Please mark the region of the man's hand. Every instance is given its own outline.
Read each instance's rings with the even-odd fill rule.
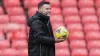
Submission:
[[[57,43],[65,41],[65,39],[59,39],[55,38],[55,43]]]

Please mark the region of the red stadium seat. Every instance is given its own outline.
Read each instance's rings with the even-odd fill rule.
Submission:
[[[60,7],[60,0],[46,0],[44,1],[50,2],[51,6],[54,7]]]
[[[86,48],[86,45],[85,40],[72,40],[74,41],[70,41],[70,48],[73,49],[82,48]],[[80,45],[80,43],[81,43],[81,44]]]
[[[99,18],[99,25],[100,23],[100,16]]]
[[[82,7],[87,8],[95,6],[94,5],[94,0],[79,0],[78,4],[79,8],[84,8]]]
[[[55,23],[63,23],[63,19],[62,15],[52,15],[50,18],[50,20],[52,24]]]
[[[9,15],[0,15],[0,24],[5,24],[9,23],[10,20]]]
[[[86,32],[86,37],[85,37],[87,41],[92,40],[100,40],[100,32],[88,32],[87,34]]]
[[[64,48],[62,49],[57,49],[56,52],[56,56],[70,56],[70,52],[69,49]]]
[[[76,16],[67,16],[64,18],[65,24],[72,23],[81,23],[81,20],[79,16],[78,15]]]
[[[2,51],[2,56],[18,56],[18,54],[17,50],[9,48],[10,49],[6,49]]]
[[[22,40],[20,39],[24,40],[27,40],[27,36],[26,32],[22,31],[18,31],[14,33],[16,34],[15,35],[14,39],[17,40]]]
[[[80,15],[83,16],[91,15],[95,15],[96,14],[95,10],[96,9],[92,7],[90,8],[81,8],[80,11]]]
[[[70,7],[68,8],[63,8],[63,10],[62,11],[64,16],[69,16],[78,15],[78,9],[75,7]]]
[[[0,56],[2,55],[2,51],[0,49]]]
[[[97,15],[100,16],[100,8],[97,8]]]
[[[26,28],[27,32],[28,34],[30,30],[30,29],[31,28],[27,26]],[[29,38],[29,35],[28,36]]]
[[[24,6],[24,8],[28,8],[29,4],[29,0],[23,0]]]
[[[61,6],[64,7],[76,7],[77,5],[77,1],[75,0],[61,0]]]
[[[94,23],[98,23],[98,19],[96,15],[91,15],[93,16],[83,16],[82,18],[82,22],[83,24]]]
[[[28,4],[30,5],[27,7],[33,7],[39,5],[37,4],[43,0],[30,0]]]
[[[7,8],[6,9],[7,13],[10,15],[24,15],[24,11],[22,7],[9,7]]]
[[[6,49],[10,48],[10,42],[7,40],[1,40],[0,43],[0,50]]]
[[[87,46],[89,50],[94,49],[98,49],[96,48],[100,49],[100,41],[98,40],[94,40],[90,41],[87,41]]]
[[[83,28],[82,24],[78,23],[69,23],[71,24],[67,24],[67,29],[70,31],[82,31],[83,29]]]
[[[10,20],[11,20],[12,23],[24,24],[26,24],[26,16],[25,15],[21,15],[19,16],[11,16]]]
[[[3,40],[5,40],[5,36],[3,32],[1,30],[0,32],[0,38],[1,42]]]
[[[28,49],[23,49],[25,50],[20,50],[18,51],[19,55],[20,56],[28,56]]]
[[[54,30],[59,27],[62,26],[64,26],[64,23],[56,23],[52,24],[53,31]]]
[[[12,41],[12,48],[14,48],[18,50],[20,50],[28,48],[28,44],[26,40],[17,40],[15,41],[16,40]]]
[[[22,31],[14,31],[16,32],[11,32],[7,33],[7,39],[14,40],[27,40],[27,36],[26,32]]]
[[[37,7],[30,7],[28,11],[28,16],[30,17],[34,15],[38,9]]]
[[[97,8],[100,8],[100,0],[95,0],[95,4]]]
[[[15,0],[17,1],[11,0],[3,0],[4,4],[4,5],[6,8],[9,7],[16,7],[20,6],[20,0]]]
[[[4,14],[3,8],[0,6],[0,15]]]
[[[18,31],[22,29],[22,26],[19,24],[11,23],[7,23],[9,24],[6,24],[4,28],[4,32],[5,32],[8,33],[6,32]]]
[[[100,56],[100,49],[93,49],[89,51],[89,56]]]
[[[63,41],[65,42],[56,43],[56,45],[55,43],[56,49],[67,48],[68,48],[68,41]]]
[[[72,56],[88,56],[88,53],[86,49],[84,48],[82,49],[76,49],[72,50]]]
[[[6,25],[7,24],[0,24],[0,31],[4,31],[4,29]]]
[[[51,10],[51,14],[54,15],[58,15],[62,13],[60,7],[52,7]]]
[[[89,24],[85,24],[84,26],[84,30],[85,32],[98,31],[100,30],[99,24],[97,23],[91,23]]]
[[[70,41],[73,40],[71,41],[76,40],[83,40],[84,38],[84,33],[81,31],[75,31],[71,32],[68,33],[70,33],[68,38]]]
[[[25,33],[27,29],[26,26],[28,25],[24,24],[18,24],[20,25],[20,29],[21,31],[25,31]]]
[[[6,32],[6,36],[7,40],[12,40],[13,36],[11,32],[7,33]]]

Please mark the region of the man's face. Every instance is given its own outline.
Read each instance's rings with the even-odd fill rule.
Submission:
[[[50,13],[51,9],[49,4],[44,4],[40,9],[39,7],[39,12],[47,16],[50,16]]]

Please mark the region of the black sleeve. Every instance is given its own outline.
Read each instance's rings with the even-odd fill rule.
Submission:
[[[34,23],[33,21],[30,28],[32,29],[29,29],[33,31],[33,37],[34,35],[33,39],[34,38],[36,42],[43,44],[45,44],[50,45],[55,43],[55,39],[50,37],[46,36],[44,31],[42,27],[42,25],[39,20],[35,20]]]

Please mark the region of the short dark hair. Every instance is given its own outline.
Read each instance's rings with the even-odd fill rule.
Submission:
[[[44,5],[45,4],[51,4],[49,2],[41,1],[38,5],[38,9]]]

